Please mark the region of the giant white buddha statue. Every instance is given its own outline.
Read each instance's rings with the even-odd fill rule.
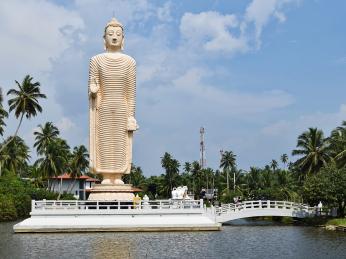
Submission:
[[[103,178],[102,184],[111,185],[113,184],[118,185],[124,184],[121,178],[124,174],[130,173],[132,160],[132,142],[133,132],[138,129],[135,117],[136,68],[136,63],[133,58],[123,53],[124,43],[124,32],[123,25],[114,18],[106,25],[104,32],[104,42],[106,51],[91,58],[89,72],[89,85],[90,145],[90,171],[96,174],[102,174]]]

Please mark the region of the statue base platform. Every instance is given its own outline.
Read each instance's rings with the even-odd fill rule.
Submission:
[[[90,194],[88,198],[88,200],[93,201],[110,201],[123,200],[121,201],[127,200],[132,201],[135,196],[134,195],[134,189],[131,184],[96,184],[92,190],[91,188]]]
[[[52,232],[71,232],[134,231],[194,231],[221,230],[221,224],[216,221],[216,214],[204,207],[203,200],[180,201],[162,200],[145,201],[136,204],[126,201],[83,201],[75,200],[71,201],[61,200],[50,200],[34,201],[33,199],[32,204],[31,217],[19,223],[14,226],[14,232],[19,233]]]

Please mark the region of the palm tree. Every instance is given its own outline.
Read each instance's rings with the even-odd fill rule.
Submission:
[[[29,152],[29,147],[25,144],[24,140],[17,136],[10,142],[8,142],[8,145],[3,149],[2,150],[0,154],[1,156],[0,161],[1,159],[1,167],[2,167],[18,175],[20,175],[22,171],[26,169],[28,165],[27,166],[27,161],[28,163],[30,157]]]
[[[227,178],[227,188],[229,192],[229,172],[231,168],[235,173],[236,164],[236,155],[231,151],[224,151],[226,152],[221,151],[221,155],[220,168],[221,168],[226,172]],[[235,174],[234,175],[234,191],[235,189]]]
[[[332,131],[331,135],[328,139],[328,140],[330,144],[330,149],[332,157],[334,158],[339,168],[345,167],[346,163],[346,121],[343,121],[342,126],[337,127],[336,129]]]
[[[145,175],[144,177],[143,172],[141,168],[142,167],[138,167],[132,164],[130,174],[124,175],[124,182],[131,184],[136,187],[142,187],[145,183],[144,184],[145,179]]]
[[[52,124],[54,123],[50,122],[46,122],[44,126],[40,125],[38,125],[39,129],[39,131],[34,131],[35,139],[34,147],[36,147],[37,153],[40,155],[44,154],[46,149],[48,145],[57,139],[60,133],[57,127]]]
[[[19,89],[19,90],[14,89],[10,89],[7,94],[14,97],[8,101],[9,107],[9,112],[14,110],[16,119],[20,118],[19,123],[15,132],[13,136],[4,144],[0,150],[0,153],[17,135],[20,127],[24,116],[28,119],[37,115],[37,112],[42,112],[42,108],[39,104],[39,98],[46,98],[46,95],[40,92],[40,83],[38,82],[32,83],[33,77],[26,75],[21,85],[18,81],[15,81]]]
[[[189,174],[191,171],[191,163],[189,162],[185,162],[184,167],[184,171]]]
[[[288,163],[288,155],[286,154],[282,154],[280,158],[282,163],[283,163],[285,168],[286,168],[286,164]]]
[[[69,193],[69,191],[71,191],[75,184],[76,179],[85,173],[87,169],[89,166],[89,155],[87,150],[85,146],[81,145],[82,146],[74,147],[74,149],[72,154],[70,157],[70,165],[69,169],[71,178],[75,179],[74,180],[67,189]],[[60,193],[59,196],[60,198]]]
[[[250,169],[248,173],[246,175],[246,181],[249,191],[249,195],[251,199],[257,198],[255,195],[256,191],[261,190],[263,187],[263,183],[262,176],[261,174],[262,170],[256,167],[250,167]]]
[[[167,194],[169,197],[169,192],[173,189],[173,185],[177,184],[176,183],[176,179],[179,173],[179,170],[180,164],[178,161],[178,160],[172,158],[172,156],[168,153],[166,151],[163,157],[161,157],[161,164],[162,166],[165,170],[165,179],[170,189],[168,190],[167,188]]]
[[[0,87],[0,135],[3,136],[4,130],[4,126],[5,128],[6,124],[4,120],[8,117],[8,113],[7,112],[3,107],[2,102],[3,104],[3,99],[2,90]],[[1,176],[1,171],[0,174]]]
[[[330,159],[328,143],[324,137],[323,131],[316,128],[309,128],[309,130],[304,132],[298,137],[297,148],[300,148],[292,151],[292,155],[298,155],[302,157],[296,161],[297,166],[301,169],[301,171],[307,174],[316,173],[320,170],[321,167],[327,164]]]
[[[200,181],[201,169],[202,169],[199,162],[197,161],[193,161],[191,165],[192,182],[193,190],[194,195],[196,195],[196,191],[200,192]]]
[[[39,168],[42,173],[43,178],[49,178],[53,176],[57,176],[64,173],[68,168],[68,164],[69,148],[66,141],[59,138],[47,145],[46,149],[44,153],[44,156],[36,160],[35,165],[39,167]],[[49,189],[49,182],[48,187]]]
[[[270,164],[270,166],[273,170],[273,173],[275,173],[275,172],[278,167],[278,162],[274,159],[273,159]]]

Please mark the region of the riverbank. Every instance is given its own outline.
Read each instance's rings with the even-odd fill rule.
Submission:
[[[296,219],[288,217],[257,217],[259,218],[255,218],[249,219],[254,222],[258,221],[262,221],[271,222],[282,225],[306,226],[318,227],[323,228],[327,230],[332,230],[346,232],[346,218],[340,218],[320,217],[304,218],[300,219]]]
[[[35,187],[28,181],[24,181],[19,178],[15,175],[8,174],[0,177],[0,222],[13,221],[29,217],[31,209],[31,200],[41,200],[45,199],[50,200],[56,200],[59,194],[51,192],[43,188],[39,188]],[[69,194],[61,194],[61,200],[65,199],[70,200],[74,199],[73,195]]]
[[[337,219],[332,219],[327,222],[325,227],[327,230],[331,230],[338,231],[346,232],[346,218],[339,218]]]

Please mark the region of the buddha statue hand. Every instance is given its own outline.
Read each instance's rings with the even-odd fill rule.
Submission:
[[[96,81],[96,78],[92,78],[90,85],[90,93],[92,97],[96,97],[97,93],[99,89],[99,85]]]
[[[131,116],[131,117],[128,118],[128,123],[127,130],[130,131],[136,131],[139,127],[137,123],[135,118]]]

